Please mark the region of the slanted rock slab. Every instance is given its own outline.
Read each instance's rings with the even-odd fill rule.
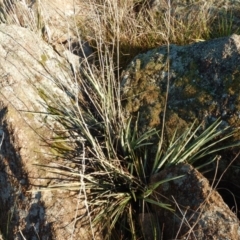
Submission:
[[[64,177],[60,174],[54,174],[49,171],[45,171],[36,165],[45,165],[53,167],[66,164],[47,143],[55,135],[53,130],[60,127],[48,114],[48,110],[43,99],[47,96],[51,96],[60,101],[65,101],[71,106],[67,96],[69,88],[73,88],[71,80],[71,69],[67,61],[60,57],[50,46],[34,33],[27,29],[16,26],[7,26],[3,24],[0,27],[0,142],[0,228],[7,239],[22,239],[21,234],[27,239],[56,239],[60,240],[71,239],[90,239],[91,237],[79,221],[75,223],[75,216],[82,216],[85,212],[83,202],[79,203],[78,194],[68,191],[39,191],[41,187],[46,187],[50,184],[58,183]],[[11,213],[11,222],[6,221]]]

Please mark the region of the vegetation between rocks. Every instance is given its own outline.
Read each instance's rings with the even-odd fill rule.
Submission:
[[[134,120],[130,117],[125,117],[121,96],[121,72],[136,54],[161,45],[168,45],[173,43],[182,45],[198,41],[204,41],[214,37],[220,37],[238,31],[233,25],[234,18],[230,10],[215,14],[211,11],[213,0],[203,4],[198,1],[187,6],[184,12],[168,0],[161,11],[153,11],[146,1],[131,1],[127,0],[117,1],[98,1],[90,0],[87,4],[94,14],[94,18],[86,22],[81,22],[81,16],[76,17],[75,23],[79,32],[79,41],[82,37],[88,40],[96,51],[95,64],[87,58],[82,60],[80,72],[73,72],[72,80],[75,84],[73,89],[69,86],[60,85],[68,92],[69,101],[65,101],[60,97],[42,94],[48,109],[47,116],[51,116],[61,127],[52,129],[56,135],[50,145],[60,157],[65,158],[72,163],[72,167],[61,166],[57,169],[46,169],[66,176],[67,182],[49,186],[48,190],[71,190],[79,192],[79,201],[84,201],[87,214],[83,216],[75,216],[74,222],[81,220],[88,226],[94,239],[96,229],[101,232],[105,239],[140,239],[145,237],[138,216],[152,212],[151,205],[154,204],[172,211],[171,206],[158,202],[152,193],[160,184],[177,179],[169,178],[154,184],[149,183],[150,177],[165,168],[181,162],[187,162],[194,165],[197,160],[210,155],[210,161],[202,163],[197,167],[202,167],[217,159],[221,150],[239,145],[240,143],[232,143],[219,147],[219,143],[230,139],[238,129],[233,130],[228,127],[222,127],[220,119],[216,121],[204,131],[194,123],[190,126],[178,137],[174,134],[168,144],[164,144],[164,123],[166,111],[166,106],[164,111],[162,130],[150,129],[141,134],[138,128],[138,119]],[[37,29],[42,31],[45,37],[48,22],[43,21],[40,25],[41,19],[39,14],[36,23]],[[156,222],[152,222],[155,239],[160,239],[161,227]],[[152,143],[152,138],[159,138],[155,153],[151,152],[149,147]],[[55,79],[57,85],[61,84]]]

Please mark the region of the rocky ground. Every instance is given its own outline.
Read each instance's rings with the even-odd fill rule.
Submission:
[[[59,240],[72,239],[91,239],[94,231],[89,229],[89,219],[85,217],[86,223],[79,218],[86,215],[85,201],[79,199],[79,191],[40,191],[42,187],[47,187],[53,184],[70,182],[63,174],[47,171],[39,166],[46,165],[55,170],[76,165],[60,156],[48,145],[57,130],[62,131],[59,125],[44,113],[48,111],[44,101],[45,96],[50,95],[57,99],[67,102],[70,89],[75,89],[74,74],[78,71],[84,57],[92,56],[93,50],[85,40],[72,21],[76,16],[80,16],[83,23],[92,21],[95,12],[84,0],[72,5],[72,1],[49,1],[27,1],[0,1],[0,104],[0,228],[4,239],[55,239]],[[122,74],[122,96],[125,115],[135,117],[138,113],[141,132],[154,127],[160,129],[165,101],[167,81],[170,81],[168,110],[166,118],[166,129],[170,137],[178,126],[180,131],[190,124],[196,118],[198,122],[205,121],[206,127],[219,116],[223,121],[223,125],[238,129],[240,125],[240,79],[239,75],[240,57],[240,40],[237,34],[228,37],[200,42],[185,46],[171,45],[169,53],[165,45],[136,56]],[[158,216],[149,216],[167,220],[160,223],[166,225],[164,235],[165,239],[171,239],[178,235],[182,240],[185,235],[190,239],[240,239],[240,231],[237,206],[240,207],[239,184],[240,157],[236,159],[233,166],[225,173],[226,168],[239,150],[237,147],[226,152],[218,166],[219,170],[217,180],[224,172],[224,177],[220,183],[222,196],[212,188],[213,174],[204,176],[190,165],[185,165],[165,171],[151,179],[152,183],[169,175],[187,174],[187,178],[164,185],[156,191],[176,198],[165,201],[180,207],[173,218],[177,227],[169,229],[173,221],[168,212],[154,210]],[[239,23],[238,9],[240,5],[240,1],[214,1],[212,12],[227,8],[233,10],[233,31],[237,31]],[[172,1],[175,14],[185,13],[194,14],[193,7],[205,6],[206,1]],[[166,10],[167,1],[150,1],[154,13]],[[238,130],[231,141],[240,141],[240,135]],[[143,221],[143,229],[149,229],[148,220]],[[235,198],[225,192],[225,188],[230,189]],[[100,234],[95,234],[95,239],[101,239]],[[170,70],[167,65],[168,56],[170,63]],[[194,224],[195,234],[191,231]],[[54,84],[57,78],[59,85]],[[68,102],[71,109],[72,102]],[[38,14],[41,6],[41,15]],[[152,233],[146,233],[149,237]],[[217,226],[216,221],[221,227]]]

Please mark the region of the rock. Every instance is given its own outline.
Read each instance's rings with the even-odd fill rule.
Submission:
[[[79,41],[81,33],[77,25],[79,24],[77,18],[81,18],[81,22],[87,21],[85,16],[85,11],[87,4],[83,1],[76,2],[76,3],[69,0],[55,0],[51,1],[41,0],[30,1],[9,0],[2,3],[0,1],[0,21],[5,23],[17,25],[28,28],[37,33],[43,35],[45,40],[52,45],[59,54],[64,55],[64,51],[67,50],[72,49],[74,54],[82,58],[85,54],[87,57],[92,54],[92,50],[87,41]],[[87,12],[91,12],[89,6]]]
[[[88,58],[89,63],[93,61],[93,50],[90,45],[88,41],[81,39],[81,31],[78,26],[80,21],[82,25],[86,21],[88,21],[85,12],[86,11],[89,15],[92,14],[94,15],[88,5],[85,1],[81,1],[75,2],[67,0],[63,1],[59,0],[49,1],[36,1],[32,3],[31,8],[34,12],[35,16],[39,15],[38,14],[38,10],[41,13],[43,21],[45,38],[54,48],[60,55],[69,59],[74,71],[77,71],[78,69],[74,70],[79,66],[79,64],[72,64],[72,62],[75,57],[70,55],[74,54],[79,57],[79,62],[83,61],[83,59]],[[78,20],[79,17],[82,20]]]
[[[45,42],[35,34],[27,29],[15,26],[0,25],[0,101],[1,105],[0,112],[0,218],[0,229],[7,239],[21,239],[21,234],[27,239],[71,239],[91,239],[87,228],[82,226],[80,221],[75,224],[73,220],[76,215],[81,216],[85,214],[83,202],[78,206],[78,196],[68,191],[39,192],[39,187],[44,187],[58,182],[64,177],[60,174],[54,174],[49,171],[45,171],[35,165],[60,166],[55,163],[66,165],[66,162],[54,153],[52,148],[47,143],[54,135],[53,129],[61,128],[50,116],[46,115],[48,111],[44,104],[44,96],[48,95],[65,102],[70,105],[68,88],[72,89],[74,87],[71,81],[72,72],[67,61],[62,58]],[[5,221],[10,213],[12,217],[10,222]],[[58,79],[59,85],[55,84],[54,79]],[[5,235],[8,228],[8,236]]]
[[[143,54],[136,56],[124,73],[122,79],[122,96],[124,108],[126,116],[139,114],[139,128],[143,132],[149,128],[154,128],[161,129],[162,120],[166,98],[167,85],[169,76],[169,87],[165,129],[170,139],[177,126],[179,132],[184,131],[189,124],[198,118],[198,123],[205,121],[206,126],[217,118],[221,117],[225,124],[235,128],[240,127],[240,40],[240,36],[234,34],[231,36],[193,44],[185,46],[170,45],[169,54],[166,46],[151,50]],[[235,134],[234,139],[239,141],[240,137],[240,131]],[[168,73],[168,54],[170,65]]]
[[[73,38],[78,36],[77,30],[74,19],[78,14],[81,14],[81,12],[78,4],[74,4],[73,2],[68,0],[64,1],[58,0],[49,1],[43,0],[45,1],[36,1],[32,4],[31,8],[34,12],[35,16],[37,16],[38,12],[41,14],[42,25],[44,26],[44,32],[46,40],[55,47],[57,48],[65,41],[70,38]]]
[[[164,239],[200,239],[198,240],[207,239],[240,239],[240,228],[239,221],[235,214],[230,210],[221,197],[209,184],[208,180],[200,173],[190,165],[182,163],[175,166],[170,167],[151,177],[150,182],[155,183],[162,180],[183,175],[183,177],[178,179],[161,184],[155,191],[153,195],[154,200],[168,204],[170,204],[175,211],[174,213],[152,204],[154,213],[156,213],[160,222],[160,226],[162,226]]]

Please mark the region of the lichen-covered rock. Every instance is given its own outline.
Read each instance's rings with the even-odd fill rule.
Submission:
[[[235,240],[240,239],[240,228],[239,221],[234,213],[230,210],[221,197],[216,191],[211,188],[207,179],[200,173],[190,165],[184,163],[170,167],[151,177],[150,182],[155,183],[164,179],[175,177],[183,175],[183,177],[178,179],[161,184],[155,191],[153,195],[154,199],[160,202],[166,203],[171,205],[175,212],[168,211],[153,204],[153,209],[157,216],[161,226],[163,226],[163,239],[195,239],[199,240],[218,239],[228,239]]]
[[[169,86],[165,128],[170,137],[177,128],[180,132],[190,123],[197,118],[199,123],[204,120],[207,124],[220,117],[225,123],[233,127],[240,127],[240,36],[236,35],[230,37],[226,37],[204,42],[197,43],[186,46],[169,45],[169,54],[166,46],[151,50],[146,53],[136,56],[124,73],[122,81],[122,96],[124,108],[127,115],[137,115],[139,112],[139,125],[143,132],[144,130],[155,127],[161,129],[161,126],[166,98],[167,86],[169,81]],[[240,131],[234,135],[235,139],[240,139]]]
[[[166,96],[167,85],[169,77],[168,111],[172,112],[167,120],[167,126],[172,126],[171,122],[177,123],[182,119],[186,122],[194,120],[196,118],[200,120],[206,119],[206,117],[215,119],[221,117],[232,126],[240,126],[240,120],[240,36],[236,35],[229,37],[221,38],[205,42],[197,43],[186,46],[182,46],[170,45],[169,54],[166,47],[161,47],[139,55],[134,59],[125,73],[122,84],[123,99],[126,112],[130,114],[139,111],[143,119],[142,127],[157,127],[161,122]],[[168,60],[169,62],[169,73],[168,70]]]

